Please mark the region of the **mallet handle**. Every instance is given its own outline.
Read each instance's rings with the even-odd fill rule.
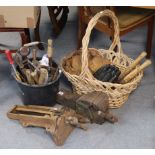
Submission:
[[[130,81],[131,80],[143,70],[151,64],[151,61],[150,60],[146,60],[142,65],[136,68],[132,71],[126,76],[124,78],[120,83],[126,83]]]
[[[146,52],[142,52],[135,60],[129,67],[126,71],[125,69],[125,72],[122,73],[119,78],[121,80],[133,70],[140,62],[147,54]]]

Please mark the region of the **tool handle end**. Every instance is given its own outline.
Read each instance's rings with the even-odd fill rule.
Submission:
[[[53,40],[52,39],[48,39],[48,45],[51,46],[52,46]]]

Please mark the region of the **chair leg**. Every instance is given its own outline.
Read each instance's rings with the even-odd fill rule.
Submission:
[[[19,32],[20,33],[22,46],[27,43],[31,42],[29,29],[28,28],[24,28],[26,29],[22,29],[24,30]]]
[[[148,23],[148,28],[147,37],[147,41],[146,50],[147,54],[146,58],[149,59],[150,59],[151,55],[152,42],[153,36],[154,22],[154,17],[152,17]]]
[[[21,42],[22,46],[27,43],[28,43],[26,33],[25,35],[25,31],[20,31],[19,34],[20,32]]]
[[[39,28],[40,24],[41,12],[40,13],[37,23],[35,30],[34,28],[34,33],[35,41],[39,41],[40,42],[41,41],[40,37]],[[44,48],[42,44],[40,44],[38,45],[39,49],[43,50]]]
[[[24,29],[24,30],[26,37],[26,41],[27,43],[31,42],[30,33],[29,29],[27,28]]]
[[[86,28],[86,24],[82,21],[83,12],[84,12],[82,7],[78,7],[78,36],[77,49],[80,49],[82,45],[82,39],[85,33]]]
[[[82,46],[82,40],[84,36],[86,28],[86,24],[85,24],[81,22],[80,24],[79,22],[78,33],[78,38],[77,49],[80,49]]]

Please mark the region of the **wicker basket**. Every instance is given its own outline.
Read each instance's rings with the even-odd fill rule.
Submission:
[[[138,84],[142,78],[144,72],[140,72],[133,80],[128,83],[124,84],[120,84],[105,82],[100,81],[94,78],[91,72],[88,67],[88,52],[93,49],[91,48],[90,47],[88,51],[88,45],[90,37],[91,32],[93,28],[98,21],[100,17],[106,16],[111,18],[114,24],[114,32],[115,30],[114,36],[114,40],[109,49],[109,50],[100,49],[96,49],[101,56],[101,57],[105,57],[111,61],[111,63],[115,64],[122,71],[123,71],[128,68],[133,61],[132,59],[131,59],[122,52],[120,40],[119,35],[119,26],[118,21],[116,17],[113,12],[109,10],[105,10],[96,14],[90,21],[86,30],[85,36],[83,37],[82,44],[82,50],[81,48],[82,54],[81,58],[82,66],[80,75],[76,75],[66,72],[64,68],[64,64],[76,51],[63,58],[61,62],[61,68],[63,72],[70,82],[72,83],[75,90],[78,94],[85,94],[94,91],[101,91],[105,93],[109,96],[109,103],[110,101],[109,107],[112,108],[117,108],[123,105],[127,100],[130,93],[135,89],[136,89]],[[115,53],[114,48],[117,47],[117,51]]]

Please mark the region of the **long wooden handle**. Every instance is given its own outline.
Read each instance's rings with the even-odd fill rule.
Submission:
[[[53,47],[53,41],[50,39],[48,39],[48,48],[47,52],[48,58],[51,58],[53,55],[53,50],[52,45]]]
[[[120,83],[124,84],[125,83],[129,82],[131,80],[143,70],[151,64],[151,61],[150,60],[146,60],[142,65],[136,68],[126,76],[124,78]]]
[[[125,69],[125,72],[122,73],[119,78],[121,80],[133,70],[140,62],[147,54],[146,52],[142,52],[135,60],[129,67],[126,71]]]
[[[38,73],[37,75],[37,70],[33,71],[35,72],[31,72],[31,76],[35,82],[37,84],[38,84],[39,78]]]
[[[50,39],[48,39],[48,47],[47,54],[49,61],[49,66],[53,65],[52,64],[52,60],[53,52],[53,41]]]
[[[23,45],[26,47],[37,45],[41,42],[36,41],[35,42],[31,42]]]
[[[32,55],[33,61],[36,61],[37,56],[36,55],[36,49],[35,47],[32,51]]]
[[[31,73],[30,69],[26,69],[26,74],[27,80],[30,85],[34,85],[35,83],[32,77],[31,78]]]

